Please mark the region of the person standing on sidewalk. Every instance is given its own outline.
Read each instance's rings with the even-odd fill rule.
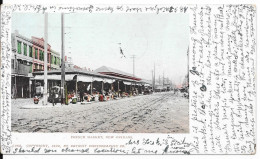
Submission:
[[[82,89],[80,89],[80,102],[83,102],[84,101],[83,97],[84,93]]]
[[[55,96],[55,90],[53,88],[51,92],[52,102],[53,106],[56,105]]]

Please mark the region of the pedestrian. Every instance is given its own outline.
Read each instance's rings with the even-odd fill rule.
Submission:
[[[53,88],[51,92],[52,102],[53,106],[56,105],[55,98],[55,93]]]
[[[99,92],[97,92],[94,97],[95,97],[95,101],[99,101]]]
[[[99,96],[101,103],[103,100],[103,94],[100,94],[100,98]]]
[[[81,102],[85,101],[83,99],[83,95],[84,93],[82,89],[80,91],[80,102]]]

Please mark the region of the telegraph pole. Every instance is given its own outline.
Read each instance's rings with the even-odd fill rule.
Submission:
[[[187,78],[188,88],[189,86],[189,47],[188,45],[187,56]]]
[[[131,58],[133,58],[133,77],[135,77],[135,55],[132,55]]]
[[[154,71],[152,69],[152,89],[154,92]]]
[[[61,90],[61,104],[63,104],[65,95],[64,94],[65,86],[64,88],[65,84],[65,65],[64,58],[65,60],[64,45],[64,13],[61,13],[61,51],[62,55],[61,60],[61,88],[62,86],[63,90]]]
[[[153,80],[154,78],[153,82],[154,81],[153,85],[154,85],[153,91],[155,91],[156,80],[155,77],[155,62],[154,65],[154,75]]]
[[[135,55],[132,55],[131,58],[133,58],[133,77],[135,77]],[[136,81],[135,83],[134,81],[134,91],[135,89]]]
[[[163,82],[162,80],[163,84],[163,88],[164,86],[164,71],[163,74],[163,80],[162,78]]]
[[[47,105],[47,87],[48,83],[47,76],[47,70],[48,68],[47,63],[48,47],[47,49],[48,45],[47,47],[48,37],[48,13],[45,13],[44,34],[44,92],[43,96],[44,98],[43,105]]]

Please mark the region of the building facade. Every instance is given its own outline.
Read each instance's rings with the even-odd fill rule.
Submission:
[[[19,34],[16,30],[15,33],[12,33],[11,38],[12,48],[11,65],[12,81],[11,79],[12,86],[11,84],[12,90],[12,98],[26,98],[31,97],[32,83],[33,76],[32,73],[38,71],[44,71],[44,39],[42,38],[33,37],[30,39]],[[48,44],[48,54],[47,58],[48,62],[48,70],[57,69],[60,67],[60,55],[57,51],[51,50],[51,45]]]

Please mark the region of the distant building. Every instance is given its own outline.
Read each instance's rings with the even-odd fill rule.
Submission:
[[[32,73],[36,71],[40,71],[44,70],[44,40],[43,38],[31,37],[31,39],[30,39],[19,34],[16,30],[15,33],[12,33],[11,38],[12,47],[11,64],[11,68],[12,78],[11,82],[12,92],[12,96],[16,98],[31,97],[31,85],[32,83],[31,78],[33,78]],[[51,45],[48,44],[48,70],[57,69],[60,67],[60,53],[57,52],[53,50],[51,50]]]
[[[65,68],[73,68],[75,66],[72,61],[72,57],[66,56],[65,57],[64,61],[65,63]],[[78,68],[80,68],[79,65]],[[76,67],[77,67],[77,66],[76,65]]]
[[[173,85],[171,80],[168,79],[170,78],[163,78],[165,77],[161,78],[159,75],[159,77],[156,81],[155,79],[155,87],[154,85],[155,92],[169,91],[173,89]]]

